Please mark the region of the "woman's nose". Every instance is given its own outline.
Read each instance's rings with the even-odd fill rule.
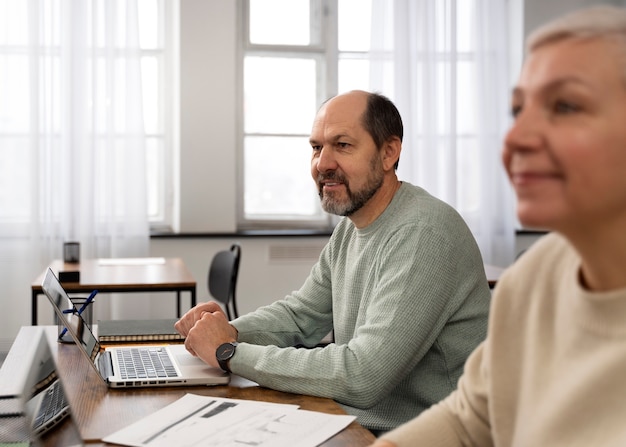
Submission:
[[[543,137],[542,128],[542,116],[532,109],[526,109],[519,112],[505,136],[504,143],[507,150],[529,150],[536,149],[541,144]]]

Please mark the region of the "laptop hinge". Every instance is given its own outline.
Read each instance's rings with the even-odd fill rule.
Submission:
[[[111,354],[107,351],[102,351],[98,356],[97,363],[98,361],[98,369],[102,377],[106,380],[113,375],[113,368]]]

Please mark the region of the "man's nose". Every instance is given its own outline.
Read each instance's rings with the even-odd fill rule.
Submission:
[[[317,162],[317,168],[318,172],[326,172],[331,171],[336,169],[337,165],[334,153],[331,148],[323,147],[320,151]]]

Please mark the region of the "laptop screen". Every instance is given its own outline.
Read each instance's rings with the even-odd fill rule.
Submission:
[[[4,412],[0,412],[0,444],[32,446],[47,442],[51,438],[60,436],[57,430],[61,425],[65,426],[63,437],[67,434],[73,443],[80,439],[80,435],[71,415],[71,409],[46,336],[43,328],[34,328],[34,336],[27,334],[29,338],[22,352],[10,353],[3,367],[3,373],[14,377],[12,389],[3,387],[0,402],[5,402]]]
[[[80,341],[82,346],[89,355],[93,363],[100,349],[100,345],[97,339],[84,319],[76,310],[71,300],[54,274],[51,269],[48,269],[42,284],[42,288],[52,304],[57,315],[62,324]]]

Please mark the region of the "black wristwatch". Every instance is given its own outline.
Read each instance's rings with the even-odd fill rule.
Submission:
[[[239,344],[236,342],[228,342],[220,345],[216,350],[216,358],[219,364],[220,368],[227,372],[231,373],[228,363],[235,353],[236,347]]]

